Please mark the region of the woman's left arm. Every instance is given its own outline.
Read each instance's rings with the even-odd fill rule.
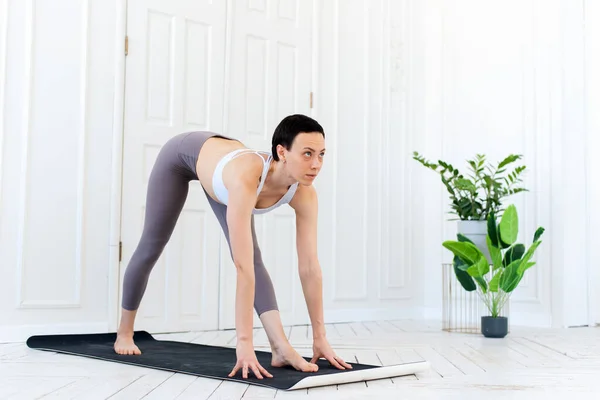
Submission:
[[[298,257],[298,271],[313,330],[313,338],[325,337],[325,332],[323,312],[322,279],[322,274],[317,252],[317,227],[318,205],[317,195],[313,186],[299,186],[290,204],[295,209],[296,217],[296,241]]]
[[[326,338],[323,308],[322,272],[318,258],[317,243],[317,233],[318,201],[316,191],[313,186],[299,186],[290,204],[295,210],[296,216],[296,242],[297,246],[299,275],[313,331],[313,347],[314,355],[311,363],[322,357],[338,368],[343,369],[352,367],[334,353],[331,349]]]

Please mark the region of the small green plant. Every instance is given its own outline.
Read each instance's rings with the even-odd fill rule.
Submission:
[[[451,205],[451,214],[456,214],[460,220],[486,220],[491,213],[498,215],[503,211],[502,202],[505,197],[527,190],[522,187],[517,187],[522,181],[521,177],[526,168],[524,165],[515,167],[511,172],[507,170],[508,165],[522,158],[522,155],[511,154],[495,166],[486,161],[486,155],[477,154],[474,159],[467,160],[470,172],[466,177],[457,169],[450,164],[441,160],[436,163],[432,163],[415,151],[412,157],[424,166],[439,173],[442,181],[450,195]]]
[[[513,291],[517,287],[527,270],[533,266],[535,262],[530,261],[541,242],[540,238],[544,232],[544,227],[539,227],[535,232],[531,246],[527,250],[524,244],[516,243],[518,234],[518,214],[514,205],[509,205],[498,224],[493,211],[489,215],[487,221],[487,235],[486,239],[492,262],[491,266],[482,252],[468,239],[459,233],[457,241],[443,241],[443,246],[454,254],[453,265],[458,280],[466,291],[472,291],[479,287],[478,292],[489,311],[492,317],[496,318]]]

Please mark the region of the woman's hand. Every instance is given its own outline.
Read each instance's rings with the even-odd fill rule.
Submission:
[[[259,379],[263,379],[263,375],[272,379],[273,376],[261,366],[257,359],[252,343],[247,341],[238,341],[236,348],[237,362],[230,374],[228,376],[233,378],[240,368],[242,369],[242,377],[247,380],[248,376],[248,372],[250,368],[253,371],[255,376]]]
[[[320,338],[315,338],[313,342],[313,357],[311,361],[312,363],[316,363],[319,358],[324,358],[330,362],[334,366],[339,369],[352,369],[352,366],[344,361],[341,357],[337,356],[330,346],[325,336]]]

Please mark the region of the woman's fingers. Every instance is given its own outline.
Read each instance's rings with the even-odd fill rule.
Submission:
[[[228,376],[230,377],[234,377],[237,372],[238,371],[240,367],[239,363],[236,363],[236,364],[231,372]]]
[[[257,365],[253,364],[251,366],[252,370],[257,378],[259,379],[263,379],[262,374],[261,374]]]
[[[253,363],[248,363],[246,362],[242,363],[238,362],[228,376],[229,377],[234,377],[239,370],[242,369],[242,376],[244,379],[248,379],[249,371],[250,369],[258,379],[263,379],[263,375],[272,379],[273,375],[266,370],[259,362]]]
[[[352,366],[344,361],[343,359],[337,356],[336,355],[336,360],[342,365],[346,368],[351,369],[352,369]]]
[[[346,369],[341,365],[340,365],[334,356],[331,356],[326,359],[333,365],[333,366],[339,369]]]
[[[266,369],[259,364],[260,369],[263,374],[268,377],[271,378],[273,377],[273,375],[269,373]]]

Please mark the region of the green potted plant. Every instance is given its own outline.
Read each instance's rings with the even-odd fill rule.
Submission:
[[[506,209],[498,224],[493,210],[489,214],[487,220],[486,244],[493,261],[490,265],[482,251],[467,238],[459,233],[457,241],[443,241],[443,246],[454,254],[454,268],[458,279],[465,290],[471,291],[478,288],[478,293],[483,301],[490,315],[481,317],[481,331],[484,336],[499,338],[506,336],[508,329],[507,317],[500,315],[502,308],[523,277],[525,272],[535,264],[531,259],[541,242],[540,238],[544,232],[544,227],[539,227],[535,232],[531,246],[527,250],[524,244],[517,243],[518,233],[518,214],[514,205],[510,205]]]
[[[466,176],[449,163],[440,160],[436,163],[431,162],[415,151],[412,158],[430,169],[439,173],[442,181],[450,196],[450,213],[457,216],[457,231],[471,241],[483,252],[490,264],[491,260],[486,244],[486,221],[491,214],[498,215],[503,211],[502,206],[503,200],[508,196],[525,191],[527,189],[518,186],[522,181],[521,177],[526,168],[523,164],[509,171],[507,166],[521,159],[523,155],[513,154],[509,155],[495,166],[486,161],[486,155],[477,154],[473,159],[467,160],[469,172]]]

